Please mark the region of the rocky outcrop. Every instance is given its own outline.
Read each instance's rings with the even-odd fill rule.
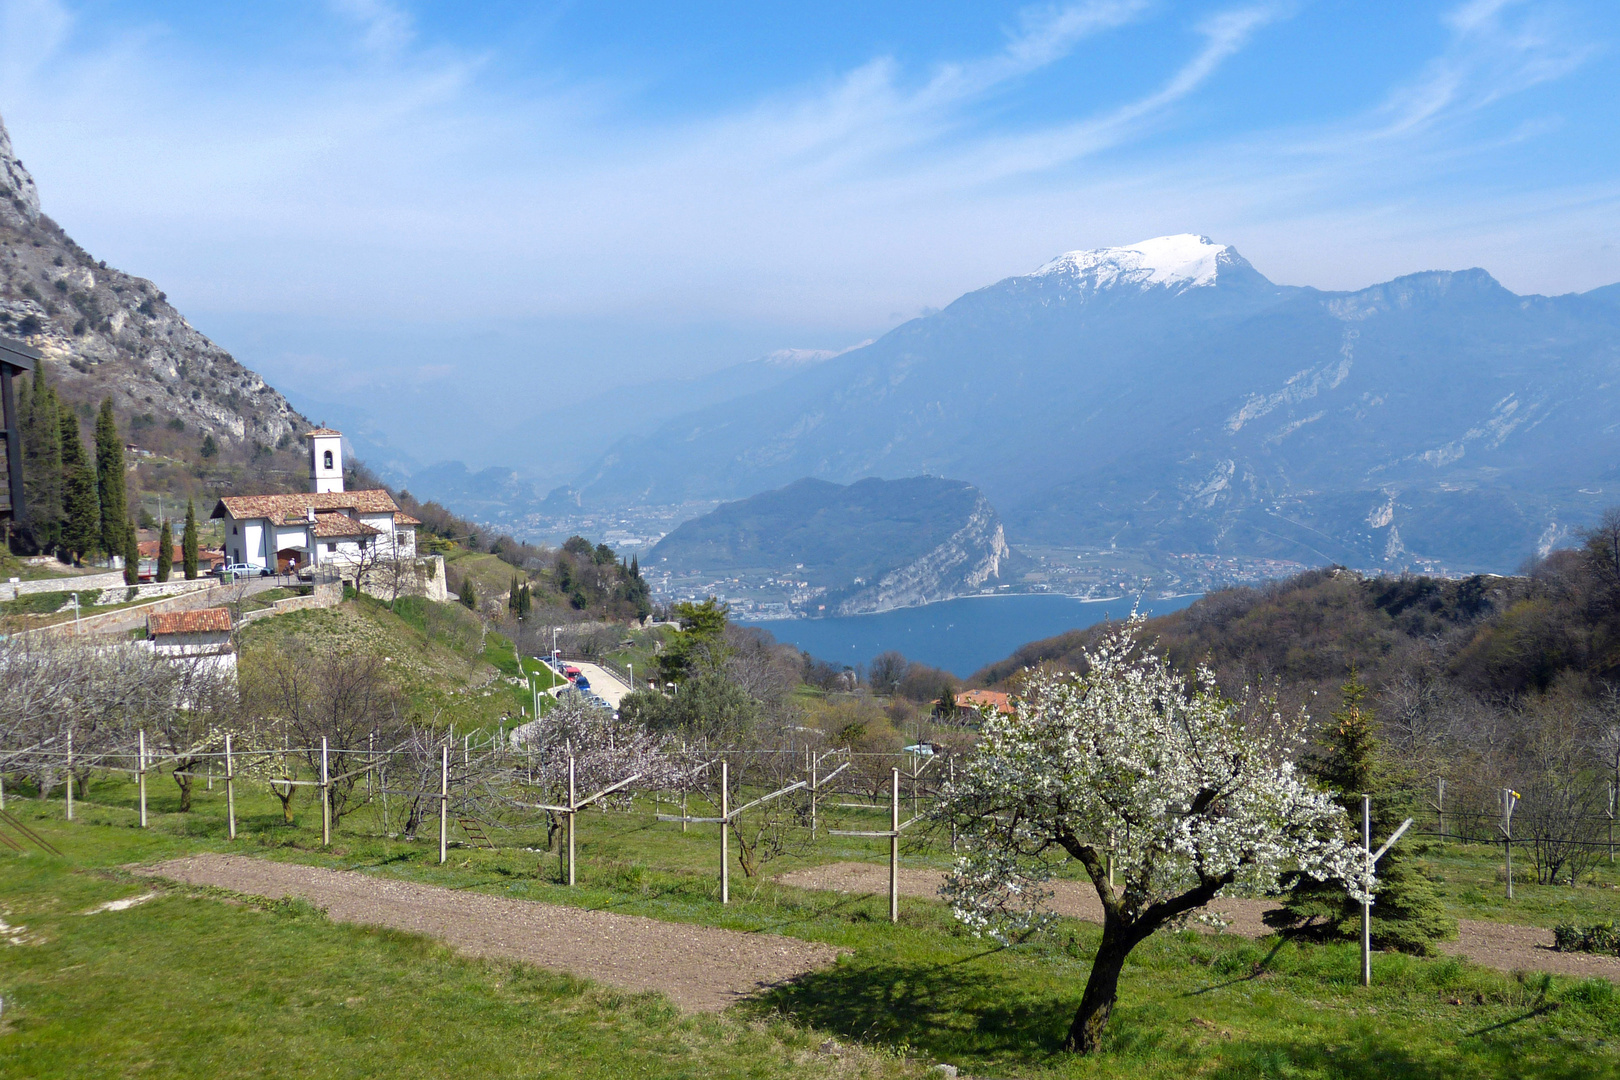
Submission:
[[[288,448],[310,424],[277,391],[190,325],[152,282],[120,272],[93,258],[42,212],[34,180],[16,156],[4,124],[0,120],[0,335],[21,339],[46,355],[50,377],[66,401],[93,403],[110,396],[126,427],[134,416],[153,427],[176,421],[192,442],[210,435],[226,449]]]
[[[1001,564],[1010,554],[1002,523],[988,500],[981,493],[967,521],[949,538],[914,561],[886,573],[869,586],[859,586],[852,592],[829,598],[828,613],[840,615],[867,614],[974,594],[1000,577]]]

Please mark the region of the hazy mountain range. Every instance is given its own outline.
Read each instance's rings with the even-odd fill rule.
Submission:
[[[1480,269],[1418,273],[1351,293],[1274,285],[1228,245],[1184,235],[1058,257],[1030,274],[1005,279],[892,331],[876,342],[798,370],[770,386],[681,414],[618,444],[577,484],[587,504],[617,505],[745,496],[808,476],[834,481],[930,474],[972,482],[1002,512],[1012,541],[1214,552],[1375,565],[1507,570],[1620,497],[1620,285],[1563,297],[1516,296]]]

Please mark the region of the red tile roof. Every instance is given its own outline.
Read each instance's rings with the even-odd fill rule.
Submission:
[[[341,513],[317,513],[313,535],[317,538],[331,538],[380,535],[380,530]]]
[[[975,708],[992,708],[999,713],[1009,715],[1014,712],[1010,693],[980,689],[971,689],[957,692],[955,700],[958,707]]]
[[[168,635],[213,632],[230,632],[232,626],[230,612],[224,608],[205,608],[195,610],[152,614],[148,616],[148,635],[153,638]]]
[[[292,524],[307,518],[307,511],[312,508],[318,512],[348,510],[366,514],[401,513],[400,509],[385,489],[359,491],[222,497],[209,517],[214,518],[230,517],[237,520],[268,518],[279,524]]]
[[[321,436],[338,436],[342,433],[331,429],[322,427],[306,432],[304,437]]]

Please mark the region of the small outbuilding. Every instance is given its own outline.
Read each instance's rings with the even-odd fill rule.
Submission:
[[[230,612],[224,608],[205,608],[196,610],[156,613],[148,615],[147,626],[148,638],[154,651],[161,656],[184,658],[224,656],[234,656],[234,647],[231,640],[232,622]]]

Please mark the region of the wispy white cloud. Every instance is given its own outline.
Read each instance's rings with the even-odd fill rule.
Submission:
[[[1029,12],[977,55],[919,70],[880,55],[816,84],[781,88],[739,107],[649,121],[623,87],[544,80],[542,90],[494,83],[484,60],[430,42],[405,9],[370,0],[331,0],[333,40],[361,45],[369,55],[348,68],[220,75],[156,30],[89,36],[63,0],[0,0],[0,105],[53,213],[95,251],[156,279],[188,308],[450,323],[524,319],[675,320],[824,327],[831,342],[856,339],[906,314],[1069,249],[1191,229],[1238,243],[1262,269],[1286,280],[1341,286],[1430,265],[1482,262],[1544,237],[1516,260],[1528,288],[1567,288],[1620,260],[1583,248],[1582,230],[1616,193],[1600,184],[1499,195],[1462,186],[1439,197],[1423,185],[1465,162],[1556,130],[1555,117],[1515,117],[1510,125],[1475,124],[1501,102],[1579,70],[1596,47],[1574,22],[1539,4],[1478,0],[1447,12],[1444,43],[1368,110],[1281,129],[1189,134],[1168,150],[1152,138],[1176,129],[1226,70],[1240,70],[1295,7],[1241,2],[1187,24],[1145,0],[1100,0]],[[1151,21],[1159,46],[1135,61],[1141,80],[1013,125],[993,122],[1022,87],[1093,49],[1139,48]]]
[[[365,49],[380,53],[395,53],[410,44],[415,35],[414,21],[408,12],[385,0],[326,0],[334,13],[358,26],[362,30],[361,43]]]

